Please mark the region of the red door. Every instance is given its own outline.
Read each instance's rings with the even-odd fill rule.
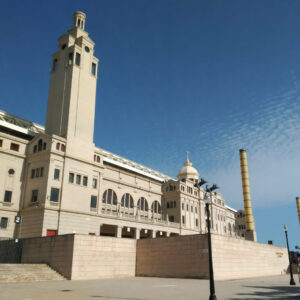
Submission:
[[[47,236],[56,236],[57,234],[57,230],[53,230],[47,229],[46,237]]]

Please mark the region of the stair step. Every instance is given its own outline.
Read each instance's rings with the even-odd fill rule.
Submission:
[[[61,280],[65,280],[65,278],[45,264],[0,264],[0,282],[14,282],[37,281]]]

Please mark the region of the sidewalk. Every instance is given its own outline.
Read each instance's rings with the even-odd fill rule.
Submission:
[[[84,300],[82,299],[133,300],[195,300],[209,300],[209,281],[205,280],[188,279],[156,278],[129,278],[77,281],[58,281],[15,283],[0,283],[0,300],[36,300],[53,299],[58,300],[67,299]],[[296,286],[289,286],[289,276],[285,275],[283,276],[265,277],[240,280],[224,281],[216,281],[216,295],[218,300],[262,299],[283,300],[293,300],[300,299],[300,287],[298,277],[295,275]]]

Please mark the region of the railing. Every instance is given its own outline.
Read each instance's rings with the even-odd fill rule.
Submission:
[[[108,216],[117,219],[130,220],[134,220],[138,222],[141,222],[149,224],[154,224],[172,227],[175,228],[180,228],[179,223],[171,222],[162,219],[162,215],[157,213],[148,212],[136,210],[132,208],[123,208],[123,207],[118,210],[116,206],[110,205],[111,206],[105,205],[103,206],[102,206],[100,214],[104,216]]]

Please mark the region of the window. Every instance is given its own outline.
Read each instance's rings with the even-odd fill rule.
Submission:
[[[182,203],[182,210],[184,210],[184,203]]]
[[[147,200],[143,197],[142,197],[138,200],[137,207],[138,205],[138,209],[140,209],[142,211],[148,211],[148,204]]]
[[[197,207],[195,207],[195,213],[197,213]]]
[[[55,59],[53,61],[52,67],[52,71],[56,71],[58,63],[58,61],[59,60]]]
[[[50,201],[54,202],[58,202],[59,200],[59,189],[57,188],[51,188]]]
[[[69,173],[69,183],[74,183],[74,173]]]
[[[72,52],[68,54],[68,64],[69,66],[73,64],[73,52]]]
[[[182,216],[182,223],[185,224],[185,216]]]
[[[169,216],[169,221],[171,222],[175,222],[174,216]]]
[[[191,212],[193,212],[193,206],[191,206]]]
[[[46,143],[44,141],[43,146],[43,150],[46,150]]]
[[[97,196],[92,195],[91,198],[90,207],[93,208],[97,208]]]
[[[88,182],[88,177],[87,176],[83,176],[83,186],[87,186]]]
[[[186,208],[186,210],[189,211],[189,205],[187,203]]]
[[[161,208],[160,203],[156,200],[155,200],[152,205],[152,211],[155,213],[159,213],[160,215],[161,211]]]
[[[96,73],[96,64],[94,63],[92,63],[92,67],[91,71],[92,75],[94,75],[95,77]]]
[[[199,226],[198,219],[195,220],[196,224],[196,228],[197,227]]]
[[[127,193],[123,195],[121,199],[121,206],[123,207],[132,208],[134,207],[133,200],[132,196],[129,194]]]
[[[38,144],[38,151],[42,151],[43,141],[42,139],[39,139]]]
[[[40,171],[39,169],[40,168],[36,169],[36,176],[34,177],[38,178],[40,174],[39,175]]]
[[[111,189],[106,190],[103,194],[102,201],[104,203],[116,205],[117,203],[117,196],[115,192]]]
[[[32,193],[31,202],[37,202],[38,200],[38,190],[32,190]]]
[[[19,144],[13,143],[11,143],[10,148],[10,150],[17,151],[19,151]]]
[[[32,169],[31,174],[31,178],[34,178],[35,176],[35,169]]]
[[[10,203],[11,201],[12,195],[12,191],[5,191],[4,200],[4,202]]]
[[[78,53],[76,53],[75,60],[75,64],[78,66],[80,66],[80,54]]]
[[[76,175],[76,184],[80,185],[81,183],[81,175]]]
[[[66,148],[67,147],[63,144],[61,144],[61,151],[64,152],[65,152]]]
[[[60,143],[56,143],[56,150],[60,150]]]
[[[176,201],[174,201],[174,208],[176,208]]]
[[[3,143],[3,141],[4,140],[0,139],[0,147],[2,147]]]
[[[60,169],[55,168],[54,171],[54,180],[59,180],[60,176]]]
[[[43,177],[43,173],[44,169],[42,166],[40,169],[40,177]]]
[[[170,208],[173,208],[173,202],[170,202]]]
[[[169,202],[167,202],[167,208],[170,208]]]
[[[0,227],[2,229],[6,229],[8,224],[8,218],[4,217],[1,218]]]
[[[93,177],[92,186],[95,190],[97,187],[97,179],[95,178],[94,179]]]
[[[34,153],[37,152],[37,145],[34,145],[33,151]]]

